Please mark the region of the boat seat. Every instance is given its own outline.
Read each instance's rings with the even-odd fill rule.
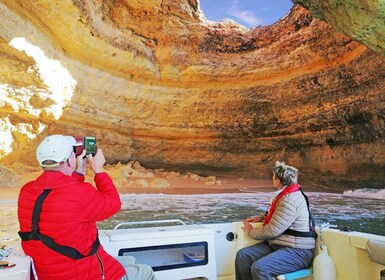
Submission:
[[[285,274],[286,275],[281,275],[275,278],[278,280],[289,280],[302,279],[300,278],[311,276],[313,273],[313,269],[311,266],[310,268],[304,269],[297,271]]]
[[[375,240],[368,240],[367,244],[366,245],[366,250],[370,259],[372,261],[382,265],[385,265],[385,241]]]

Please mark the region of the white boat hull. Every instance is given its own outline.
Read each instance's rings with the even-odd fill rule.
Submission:
[[[235,279],[234,270],[234,263],[236,252],[242,248],[256,243],[257,241],[250,238],[241,229],[242,223],[238,222],[236,223],[208,224],[197,226],[182,225],[166,227],[157,227],[142,229],[127,229],[112,231],[101,231],[101,241],[104,247],[110,254],[117,255],[119,250],[123,246],[145,247],[147,246],[205,241],[209,242],[209,260],[207,264],[188,268],[182,268],[159,271],[155,272],[159,280],[165,280],[199,278],[213,280],[231,280]],[[380,275],[385,272],[385,265],[373,262],[369,257],[366,248],[367,240],[378,240],[385,243],[385,236],[374,235],[357,232],[346,232],[335,229],[323,229],[323,238],[328,250],[330,256],[336,265],[337,279],[342,280],[383,280]],[[123,240],[117,243],[115,235],[126,236],[122,239],[130,239],[133,241]],[[230,232],[235,236],[234,240],[230,241],[226,238]],[[317,243],[317,249],[319,246],[319,237]],[[163,258],[160,254],[159,258]]]
[[[234,263],[236,252],[242,248],[258,242],[249,238],[243,231],[241,222],[231,223],[196,225],[157,226],[145,228],[139,228],[108,230],[100,230],[99,235],[101,243],[107,252],[114,256],[123,255],[126,249],[130,250],[127,254],[128,256],[134,248],[134,253],[139,262],[146,263],[156,268],[155,273],[159,280],[201,279],[216,280],[235,280]],[[324,229],[322,235],[330,256],[334,262],[338,280],[385,280],[385,236],[375,235],[358,232],[346,232],[335,229]],[[0,280],[22,280],[29,279],[30,273],[30,258],[19,253],[8,256],[8,261],[16,263],[15,267],[0,270]],[[367,248],[368,242],[372,244],[375,239],[373,252]],[[329,280],[311,276],[303,279]],[[317,244],[318,249],[320,241],[318,237]]]

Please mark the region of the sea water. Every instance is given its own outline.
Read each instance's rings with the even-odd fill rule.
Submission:
[[[139,221],[173,219],[179,219],[189,224],[219,223],[241,221],[247,217],[259,215],[264,212],[273,194],[268,192],[253,192],[251,193],[234,193],[187,195],[145,194],[122,194],[121,199],[123,204],[121,211],[109,219],[98,224],[99,229],[111,229],[121,222],[126,221]],[[355,231],[385,235],[385,190],[362,189],[354,192],[346,191],[342,194],[319,192],[307,192],[313,214],[319,224],[327,222],[340,228],[348,228]]]

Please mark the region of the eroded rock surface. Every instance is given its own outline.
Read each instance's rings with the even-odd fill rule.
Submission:
[[[385,63],[382,31],[378,28],[365,38],[356,29],[365,20],[373,23],[374,3],[365,0],[362,7],[368,14],[335,13],[332,8],[338,2],[339,9],[355,9],[355,1],[323,1],[296,1],[306,6],[313,14],[329,23],[313,18],[309,12],[297,4],[286,17],[272,25],[247,29],[233,22],[208,22],[195,0],[160,1],[96,0],[42,0],[36,1],[0,0],[0,92],[0,163],[18,173],[17,162],[36,167],[34,152],[37,144],[48,134],[95,135],[104,151],[109,163],[139,161],[143,166],[210,175],[225,172],[247,177],[269,177],[272,164],[278,158],[298,167],[306,181],[356,187],[383,186],[385,162],[384,136],[385,120]],[[375,20],[383,20],[383,14],[376,14]]]

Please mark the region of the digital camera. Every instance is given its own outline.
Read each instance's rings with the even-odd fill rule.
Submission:
[[[86,150],[86,156],[90,154],[95,155],[97,149],[96,142],[96,137],[92,136],[87,136],[83,137],[75,137],[76,141],[76,143],[74,147],[74,151],[76,156],[77,157],[82,154],[83,150]]]

